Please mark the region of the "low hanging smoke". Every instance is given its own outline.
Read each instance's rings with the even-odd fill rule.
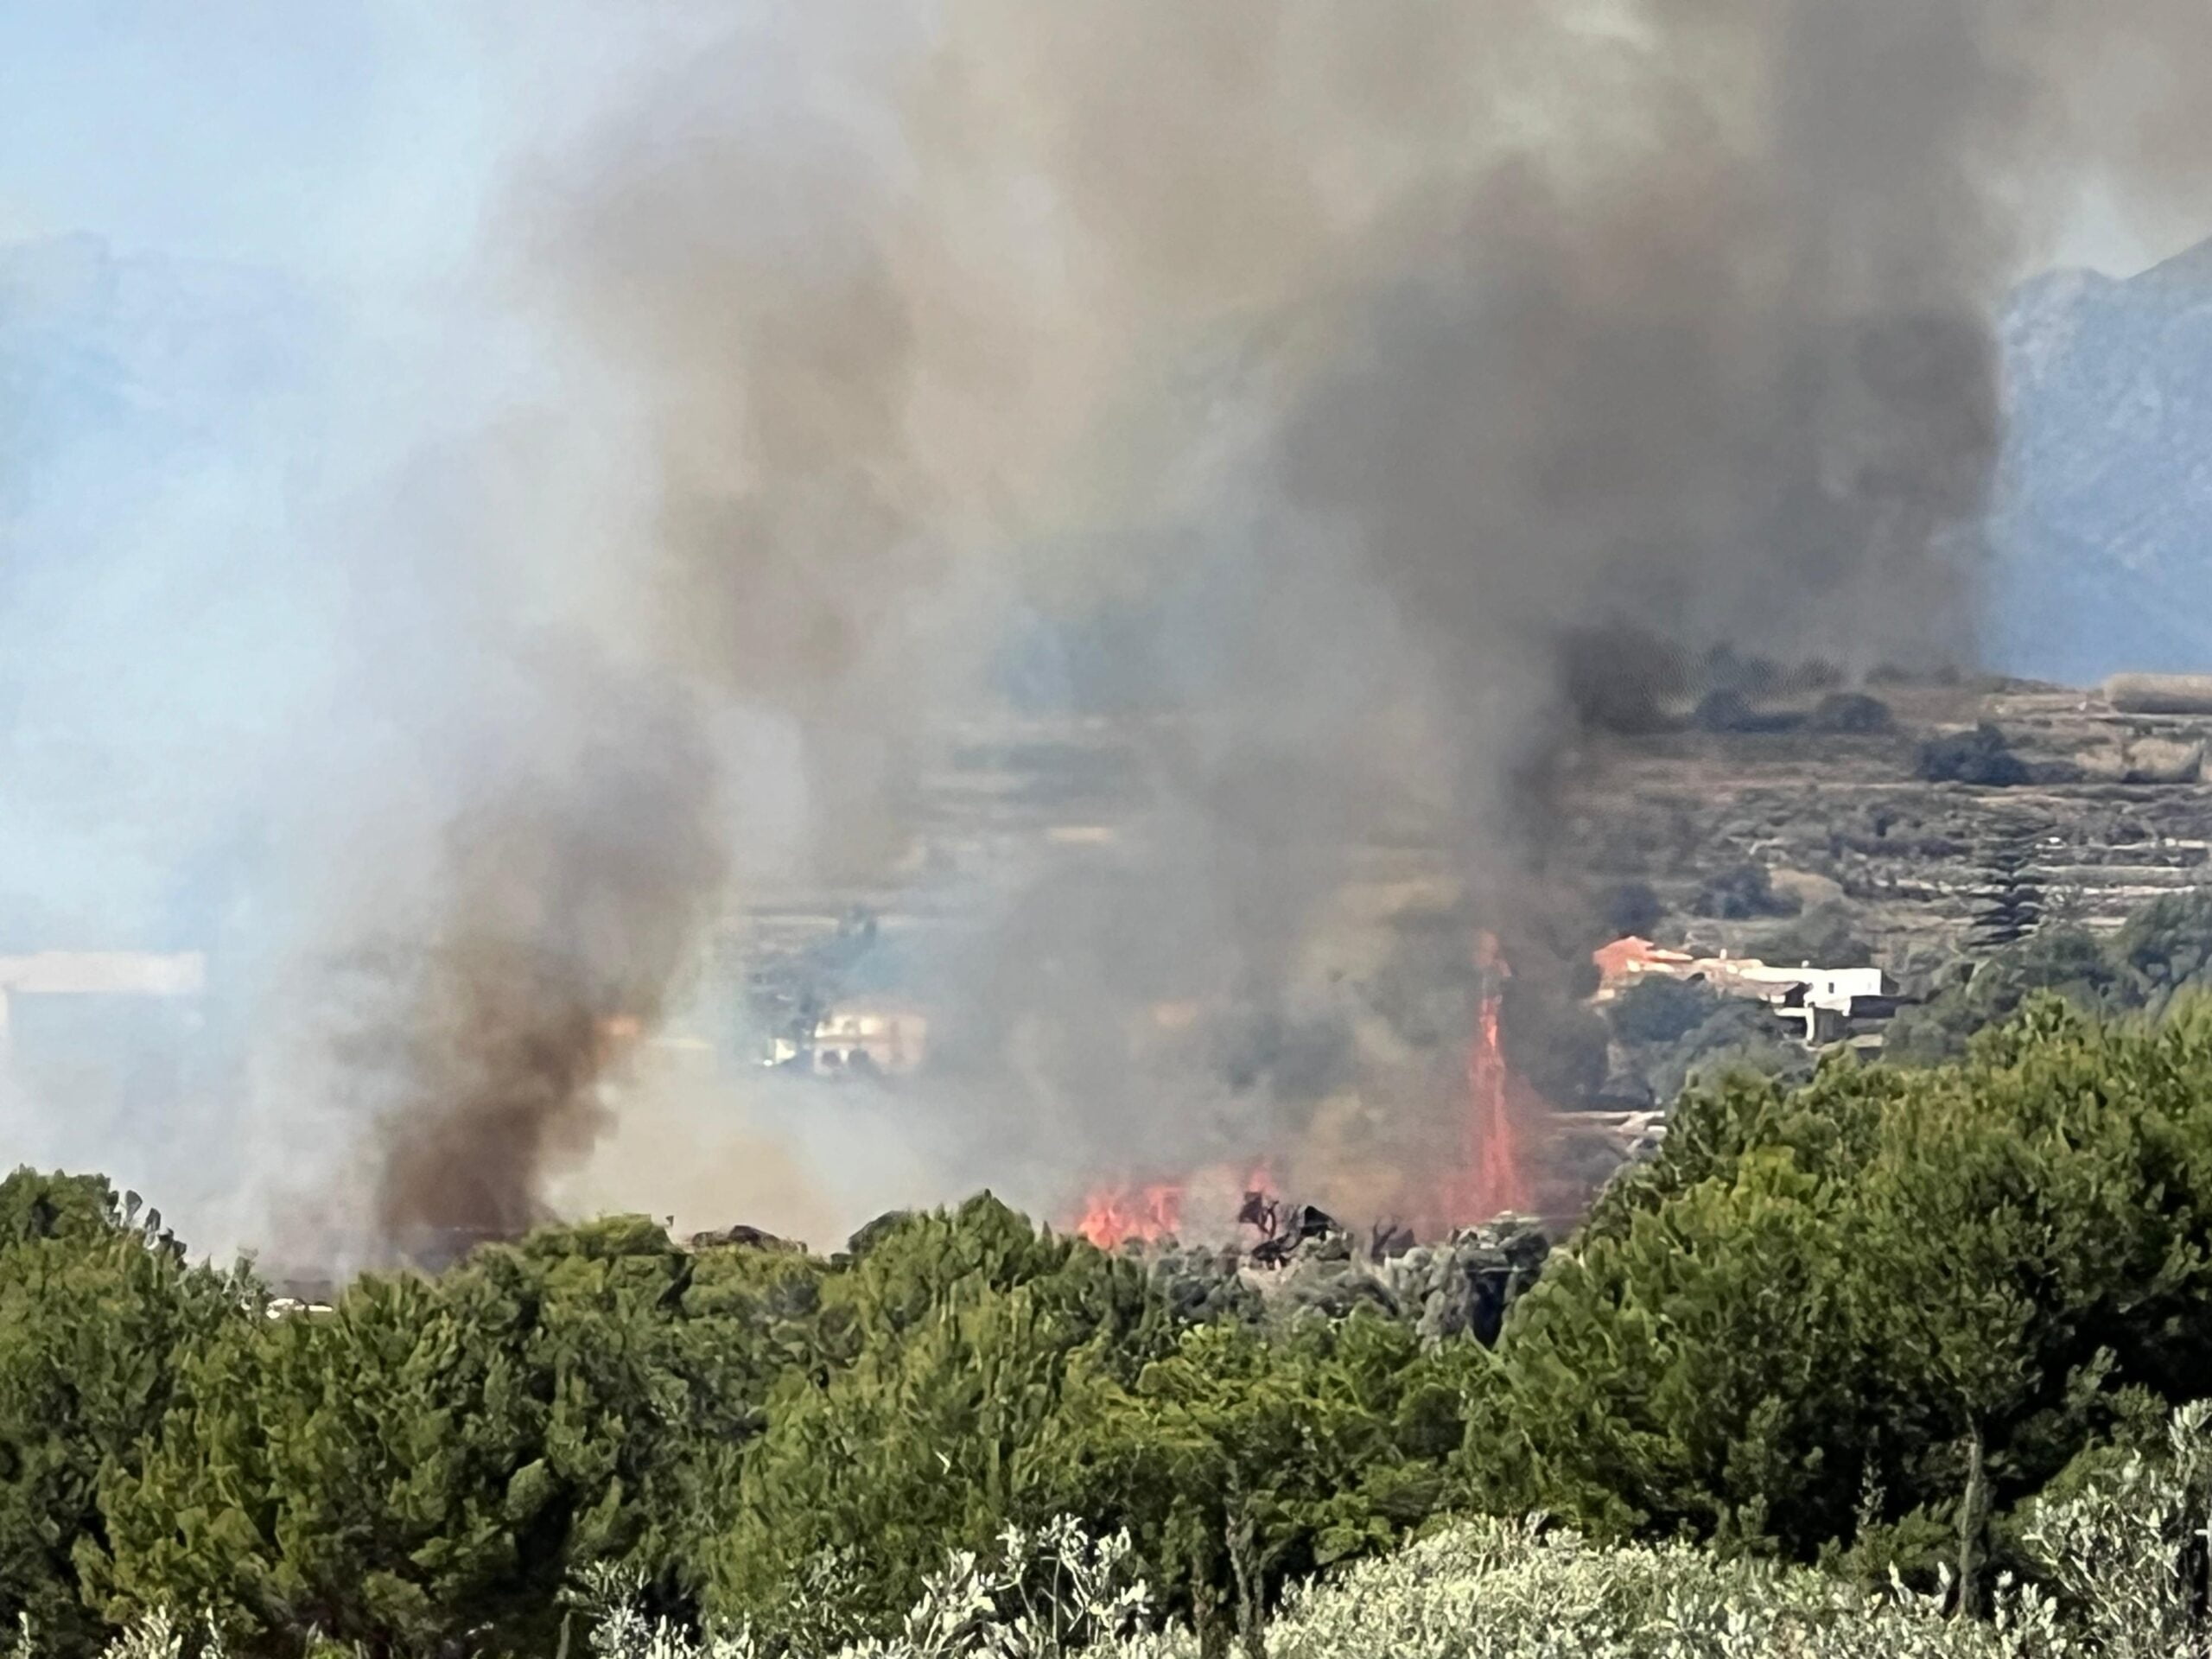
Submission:
[[[729,32],[683,9],[594,118],[520,168],[493,222],[506,290],[575,362],[625,461],[624,496],[548,588],[522,550],[504,575],[584,643],[519,670],[531,739],[468,779],[436,845],[432,919],[390,960],[403,990],[344,1058],[386,1076],[375,1231],[512,1230],[537,1213],[548,1174],[589,1149],[611,1033],[653,1023],[725,909],[728,868],[773,866],[766,823],[797,799],[801,863],[820,878],[884,875],[909,847],[913,785],[944,722],[982,704],[987,668],[1020,616],[1075,630],[1104,607],[1141,617],[1151,811],[1108,870],[1037,877],[981,944],[946,957],[938,988],[969,1063],[938,1114],[969,1115],[973,1163],[941,1179],[1044,1193],[1096,1166],[1233,1163],[1294,1140],[1412,1158],[1462,1120],[1442,1108],[1414,1125],[1332,1120],[1281,1065],[1246,1086],[1129,1072],[1125,1033],[1163,998],[1225,999],[1277,1033],[1317,1019],[1306,947],[1362,850],[1413,823],[1446,848],[1522,984],[1567,996],[1581,938],[1573,878],[1543,858],[1549,782],[1598,729],[1631,725],[1696,654],[1719,644],[1861,670],[1972,654],[1979,518],[2001,436],[1993,307],[2044,228],[2022,209],[2107,165],[2164,181],[2201,107],[2190,6],[2100,8],[2093,27],[2035,0],[1618,0],[1572,6],[956,0],[909,14],[813,0]],[[789,765],[719,766],[700,709],[733,709],[785,737]]]
[[[580,741],[568,776],[514,779],[449,828],[450,908],[420,958],[403,964],[413,1000],[399,1010],[404,1052],[391,1057],[429,1111],[408,1112],[392,1123],[377,1196],[376,1224],[385,1239],[422,1249],[450,1234],[514,1234],[543,1217],[537,1201],[541,1169],[588,1147],[603,1124],[592,1092],[616,1045],[661,1016],[701,923],[696,909],[720,876],[720,852],[709,836],[709,757],[692,745],[683,709],[645,703],[634,690],[590,684],[600,705],[574,709]]]

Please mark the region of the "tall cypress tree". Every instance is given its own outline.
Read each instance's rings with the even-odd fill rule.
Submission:
[[[1979,861],[1980,879],[1973,893],[1977,907],[1968,931],[1968,946],[1977,950],[1994,950],[2017,943],[2035,932],[2045,918],[2045,889],[2038,866],[2041,837],[2038,826],[2018,820],[1995,830],[1981,847]]]

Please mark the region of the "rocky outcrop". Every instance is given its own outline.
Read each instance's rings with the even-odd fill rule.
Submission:
[[[2004,325],[2009,435],[2002,484],[1988,532],[1994,556],[1988,583],[1995,654],[2015,669],[2085,683],[2125,669],[2190,672],[2212,668],[2212,613],[2201,602],[2212,578],[2212,242],[2128,282],[2084,272],[2052,273],[2022,288]]]

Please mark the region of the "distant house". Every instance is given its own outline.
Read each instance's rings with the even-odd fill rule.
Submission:
[[[1727,956],[1697,957],[1632,938],[1618,940],[1592,953],[1601,979],[1595,1001],[1611,1001],[1640,981],[1655,975],[1707,985],[1719,995],[1762,1001],[1808,1046],[1821,1047],[1848,1039],[1861,1046],[1878,1046],[1878,1027],[1894,1015],[1900,1005],[1895,988],[1879,968],[1822,968],[1808,963],[1791,967]]]
[[[1599,988],[1594,1000],[1600,1002],[1611,1001],[1648,975],[1655,973],[1675,978],[1688,978],[1695,959],[1688,953],[1668,950],[1640,938],[1627,937],[1599,949],[1592,956],[1600,974]]]
[[[4,1054],[21,999],[168,999],[194,998],[204,995],[207,980],[206,960],[200,954],[156,955],[142,953],[48,951],[0,958],[0,1054]]]
[[[207,983],[207,963],[199,954],[49,951],[0,958],[0,1076],[11,1087],[94,1135],[102,1122],[121,1125],[170,1106],[183,1086]]]
[[[778,1038],[763,1058],[766,1065],[805,1070],[818,1077],[904,1076],[918,1070],[927,1054],[927,1016],[906,1005],[881,1001],[842,1003],[823,1014],[804,1043],[787,1038]]]

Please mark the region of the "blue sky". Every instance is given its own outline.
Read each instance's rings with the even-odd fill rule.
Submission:
[[[101,232],[122,245],[248,263],[290,265],[319,261],[346,213],[341,188],[375,166],[378,147],[405,101],[398,91],[421,73],[406,63],[413,9],[409,4],[338,5],[290,0],[32,0],[0,10],[0,226],[16,237],[77,229]]]

